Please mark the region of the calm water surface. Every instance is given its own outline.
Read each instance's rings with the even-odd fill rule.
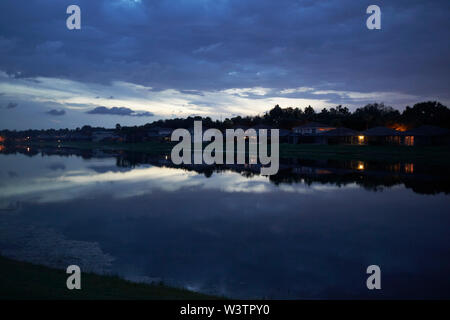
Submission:
[[[71,264],[79,264],[83,271],[118,274],[131,280],[149,282],[158,281],[199,291],[237,298],[405,298],[450,297],[450,195],[443,190],[420,192],[405,183],[388,183],[367,187],[358,182],[366,173],[353,173],[353,178],[319,179],[320,174],[331,172],[305,167],[297,168],[302,174],[296,179],[277,179],[229,170],[208,173],[149,164],[123,166],[123,160],[110,156],[86,159],[79,156],[0,154],[0,253],[13,258],[64,268]],[[372,264],[380,265],[382,272],[382,291],[370,292],[366,289],[366,267]],[[374,171],[377,180],[393,180],[398,174],[383,175]],[[432,177],[418,175],[419,183],[431,183]]]

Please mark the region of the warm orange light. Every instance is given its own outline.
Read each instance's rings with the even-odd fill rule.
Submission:
[[[0,145],[0,152],[4,150],[6,148],[2,145]]]
[[[360,170],[364,170],[365,168],[364,163],[362,162],[358,162],[358,164],[357,169]]]
[[[405,172],[408,173],[414,173],[414,164],[412,163],[408,163],[406,164],[405,165]]]
[[[1,136],[0,137],[0,143],[4,142],[5,140],[5,138]]]
[[[409,146],[413,146],[414,144],[414,136],[406,136],[405,139],[405,145]]]
[[[361,143],[359,144],[364,143],[365,137],[363,135],[359,135],[361,136],[358,136],[358,142]]]
[[[388,127],[395,130],[403,132],[408,130],[408,127],[406,125],[397,123],[395,123],[389,126]]]

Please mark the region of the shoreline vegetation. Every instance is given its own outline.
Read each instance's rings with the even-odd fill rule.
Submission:
[[[55,269],[26,262],[21,262],[0,256],[0,299],[3,300],[62,300],[70,299],[79,300],[102,300],[106,299],[111,300],[210,300],[225,299],[221,297],[212,296],[194,292],[184,289],[170,287],[163,284],[145,284],[128,281],[117,276],[101,275],[86,273],[81,273],[81,290],[68,290],[66,286],[66,280],[69,275],[63,270]]]
[[[450,146],[403,146],[341,145],[316,145],[300,144],[296,145],[283,143],[280,146],[280,158],[298,158],[312,160],[320,160],[324,159],[335,160],[353,160],[368,161],[391,162],[412,162],[433,165],[448,165],[450,162]],[[94,149],[109,152],[136,152],[157,155],[170,155],[172,148],[177,143],[167,142],[140,142],[136,143],[104,142],[42,142],[40,143],[30,143],[31,146],[39,147],[72,148],[81,150],[85,149],[89,150]]]

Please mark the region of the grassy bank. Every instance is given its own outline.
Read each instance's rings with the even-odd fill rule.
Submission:
[[[164,285],[150,285],[133,283],[114,276],[103,276],[92,274],[82,273],[81,280],[82,290],[67,290],[66,285],[67,275],[64,270],[58,270],[23,262],[18,262],[0,256],[0,299],[147,299],[164,300],[193,299],[197,300],[210,299],[220,299],[217,297],[209,296],[185,290],[168,287]]]
[[[37,143],[33,143],[32,145],[43,147],[61,147],[90,150],[91,149],[97,149],[107,151],[121,151],[142,152],[150,154],[170,154],[173,147],[176,143],[166,142],[150,142],[128,143],[97,142],[63,142],[59,143],[53,142],[41,142]]]
[[[446,146],[435,146],[423,147],[417,146],[413,147],[403,146],[368,146],[346,145],[304,145],[280,144],[280,157],[285,158],[298,158],[315,160],[320,159],[349,160],[359,160],[366,161],[371,160],[383,162],[411,162],[435,165],[447,165],[450,161],[450,147]],[[104,143],[82,142],[65,142],[60,144],[60,146],[80,149],[98,149],[106,151],[125,151],[142,152],[155,155],[162,154],[169,154],[176,143],[162,142],[122,143]],[[59,144],[53,143],[46,143],[39,146],[52,146],[56,147]]]

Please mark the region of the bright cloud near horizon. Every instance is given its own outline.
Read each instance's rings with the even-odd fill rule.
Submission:
[[[280,1],[268,0],[195,0],[190,1],[102,0],[94,1],[80,0],[69,3],[41,0],[18,1],[3,0],[0,5],[0,129],[55,128],[73,128],[85,125],[112,127],[117,123],[124,125],[140,125],[160,119],[198,115],[220,118],[261,114],[278,104],[282,107],[305,107],[310,105],[318,111],[341,104],[353,110],[368,103],[381,102],[399,109],[425,100],[437,100],[448,105],[450,101],[450,42],[448,38],[450,3],[446,1],[377,1],[382,11],[382,30],[368,30],[365,25],[368,1],[335,0],[331,1],[293,0]],[[66,7],[70,4],[80,5],[82,15],[82,30],[66,29]]]

